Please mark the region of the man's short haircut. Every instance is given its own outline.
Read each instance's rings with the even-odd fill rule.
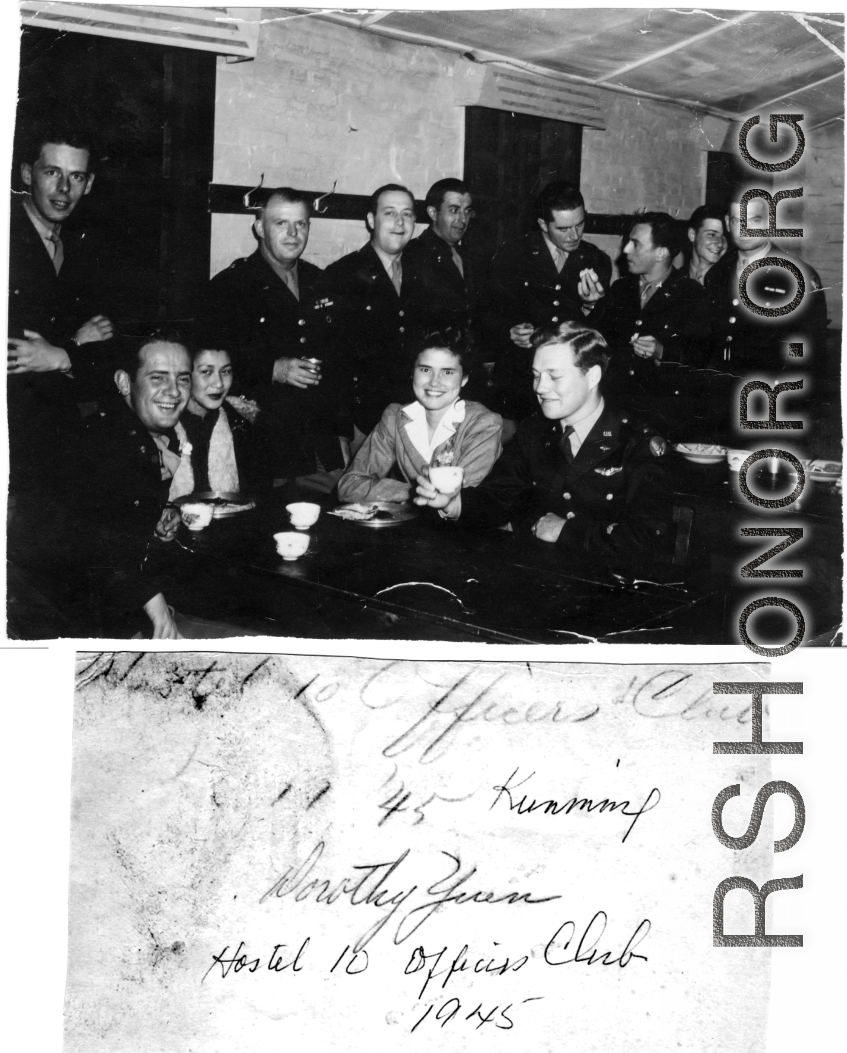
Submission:
[[[469,376],[478,366],[478,358],[471,333],[466,328],[457,326],[443,328],[429,331],[424,337],[415,342],[409,361],[412,370],[420,354],[429,349],[443,349],[448,351],[459,359],[462,370],[464,376]]]
[[[406,187],[399,184],[392,183],[383,185],[379,188],[371,195],[368,207],[368,212],[375,215],[377,211],[379,199],[382,194],[388,192],[402,192],[408,194],[411,199],[413,204],[413,209],[415,206],[415,199],[413,193]]]
[[[146,335],[138,336],[130,336],[115,338],[120,341],[115,349],[116,359],[116,368],[125,371],[134,382],[142,363],[141,353],[147,346],[157,343],[169,343],[178,344],[186,348],[190,359],[193,363],[196,352],[195,344],[181,330],[169,325],[165,325]]]
[[[290,204],[304,204],[310,218],[313,210],[313,200],[303,192],[289,187],[267,188],[257,192],[252,202],[259,208],[257,213],[260,219],[272,198],[279,198],[283,201]]]
[[[434,183],[428,190],[425,200],[425,206],[427,209],[431,207],[438,210],[441,206],[447,193],[470,194],[470,190],[464,182],[456,178],[444,178]]]
[[[533,353],[542,347],[550,345],[567,345],[572,349],[577,367],[586,374],[593,366],[599,365],[604,373],[610,359],[608,346],[603,336],[597,331],[575,322],[570,321],[553,325],[546,325],[535,330],[531,338]]]
[[[69,146],[73,148],[87,151],[89,155],[89,172],[93,159],[93,141],[89,127],[82,121],[39,120],[24,128],[21,133],[19,154],[20,162],[32,165],[40,158],[42,147],[49,143]]]
[[[729,208],[723,209],[717,206],[709,205],[704,204],[696,208],[692,213],[687,223],[687,229],[692,229],[697,233],[707,219],[711,219],[719,221],[723,229],[725,216]]]
[[[546,222],[553,222],[553,212],[562,211],[573,211],[579,208],[585,208],[583,196],[577,187],[564,181],[557,181],[547,185],[542,191],[537,200],[536,204],[538,217]]]
[[[655,248],[664,248],[668,250],[671,260],[683,249],[686,238],[684,226],[668,214],[663,212],[646,212],[634,214],[627,236],[627,240],[631,236],[635,226],[644,224],[650,226],[652,243]]]

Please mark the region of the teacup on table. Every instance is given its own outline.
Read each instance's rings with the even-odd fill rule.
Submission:
[[[430,481],[437,491],[443,494],[451,494],[456,492],[461,488],[463,480],[463,470],[461,466],[444,465],[440,466],[429,466],[429,477]]]
[[[306,552],[310,543],[310,538],[308,534],[290,531],[273,534],[278,554],[286,561],[294,561]]]
[[[208,526],[213,517],[213,505],[203,502],[189,502],[181,505],[180,512],[182,520],[190,531],[199,531]]]
[[[286,510],[289,514],[292,524],[296,530],[306,530],[316,522],[320,515],[321,507],[319,504],[308,502],[295,502],[285,506]]]

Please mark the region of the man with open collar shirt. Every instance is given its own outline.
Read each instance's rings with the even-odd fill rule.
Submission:
[[[416,503],[437,508],[442,516],[470,527],[502,527],[510,522],[515,531],[555,546],[572,559],[575,570],[585,561],[615,569],[631,569],[661,558],[668,551],[671,504],[664,482],[666,441],[649,429],[640,426],[625,413],[605,403],[599,384],[609,357],[607,346],[600,333],[571,322],[539,330],[533,338],[533,388],[542,413],[522,420],[511,443],[506,446],[488,477],[477,488],[466,488],[453,495],[439,494],[423,476],[418,478]]]
[[[425,324],[421,311],[422,291],[419,262],[404,251],[411,240],[415,225],[415,199],[410,190],[397,184],[386,184],[373,193],[367,215],[367,225],[372,237],[366,245],[331,264],[325,272],[333,303],[330,314],[334,339],[355,378],[353,420],[360,434],[368,434],[378,422],[386,406],[393,402],[409,403],[412,398],[412,384],[407,362],[409,348],[422,335]]]
[[[709,366],[742,376],[756,370],[771,373],[789,369],[805,360],[814,362],[815,356],[823,351],[827,324],[826,302],[819,275],[811,266],[795,254],[773,244],[766,228],[770,222],[767,202],[761,196],[749,200],[747,212],[748,235],[741,236],[740,202],[731,203],[726,219],[731,245],[724,257],[707,272],[705,279],[712,331]],[[755,313],[740,300],[739,279],[746,268],[769,257],[780,257],[799,270],[806,285],[801,303],[786,316],[767,318]],[[780,266],[758,266],[749,275],[746,287],[747,294],[755,304],[771,309],[787,306],[798,292],[796,277]],[[804,359],[788,357],[790,342],[804,342]]]
[[[310,233],[311,203],[298,191],[285,187],[265,192],[253,226],[259,245],[251,256],[238,259],[211,279],[200,331],[202,346],[229,349],[235,356],[235,390],[256,400],[260,404],[262,428],[276,454],[271,469],[278,478],[297,476],[325,477],[331,486],[344,467],[348,440],[352,437],[347,371],[337,357],[327,329],[331,302],[322,270],[302,258]]]
[[[537,228],[517,241],[504,244],[494,256],[489,275],[484,316],[489,337],[500,352],[497,386],[506,392],[505,415],[518,419],[534,409],[530,384],[531,338],[535,329],[568,321],[590,323],[592,313],[609,289],[612,271],[611,260],[601,249],[583,239],[586,215],[583,196],[577,188],[565,182],[558,181],[548,185],[536,200]]]

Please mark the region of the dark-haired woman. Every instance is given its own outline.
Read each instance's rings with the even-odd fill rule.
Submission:
[[[362,445],[349,468],[338,484],[339,498],[345,502],[408,500],[415,478],[430,466],[447,465],[463,467],[463,487],[477,486],[490,471],[501,450],[502,418],[478,403],[461,399],[461,392],[468,379],[470,350],[464,332],[447,330],[427,337],[414,360],[412,378],[415,401],[404,406],[394,402],[386,408],[380,421]]]

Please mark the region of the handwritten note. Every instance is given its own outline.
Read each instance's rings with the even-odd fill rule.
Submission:
[[[723,813],[728,830],[744,833],[751,799],[768,774],[767,758],[713,755],[712,741],[750,738],[750,698],[713,694],[713,681],[767,679],[767,667],[423,662],[254,654],[79,654],[75,710],[70,923],[66,1027],[67,1053],[261,1051],[302,1048],[328,1053],[375,1050],[694,1051],[749,1053],[764,1049],[769,951],[712,946],[712,898],[717,883],[736,872],[736,856],[711,833],[711,802],[725,785],[738,782],[743,792]],[[726,898],[726,932],[752,932],[750,899],[735,891]],[[771,876],[772,844],[745,853],[745,873],[760,884]]]

